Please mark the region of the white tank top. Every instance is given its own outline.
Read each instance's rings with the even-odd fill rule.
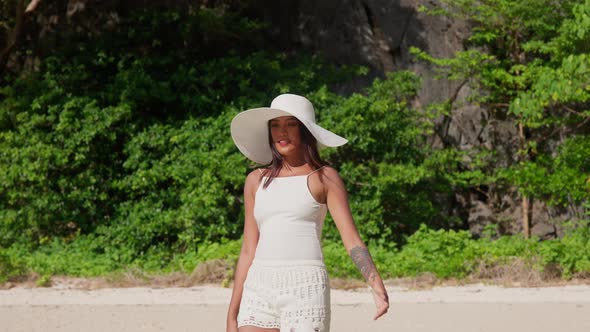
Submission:
[[[258,260],[284,260],[323,261],[323,256],[321,246],[321,234],[328,205],[317,202],[310,192],[307,181],[310,175],[323,167],[316,170],[306,175],[283,177],[275,177],[267,188],[263,188],[266,176],[261,180],[255,195],[254,214],[259,230],[259,239],[254,258]]]

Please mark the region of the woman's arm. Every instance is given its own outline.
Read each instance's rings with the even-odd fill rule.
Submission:
[[[260,172],[256,169],[247,176],[244,188],[244,201],[245,215],[243,241],[234,276],[233,289],[227,316],[227,332],[237,332],[237,317],[242,296],[244,282],[249,268],[253,260],[259,237],[259,231],[253,214],[254,200],[254,196],[259,184]]]
[[[372,289],[375,303],[377,307],[377,311],[373,319],[376,319],[386,313],[389,307],[389,302],[388,295],[380,275],[377,270],[369,252],[366,246],[362,240],[355,225],[350,209],[348,201],[348,195],[344,183],[336,170],[327,166],[323,174],[325,179],[324,183],[329,211],[338,229],[347,252]]]

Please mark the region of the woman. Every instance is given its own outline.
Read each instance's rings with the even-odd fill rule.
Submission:
[[[344,184],[337,171],[323,163],[318,154],[318,148],[344,145],[347,140],[317,125],[313,105],[306,98],[291,94],[283,94],[275,98],[269,108],[258,108],[241,112],[232,120],[231,129],[232,138],[239,149],[245,156],[257,163],[268,166],[251,171],[246,178],[244,190],[245,220],[243,242],[235,273],[233,289],[227,317],[227,332],[275,332],[282,331],[328,332],[330,324],[330,287],[321,249],[320,240],[324,220],[328,209],[337,227],[346,249],[372,289],[377,310],[374,319],[378,318],[387,312],[389,305],[386,289],[366,247],[361,239],[353,221]]]

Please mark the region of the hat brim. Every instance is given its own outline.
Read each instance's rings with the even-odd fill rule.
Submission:
[[[312,135],[316,138],[319,148],[340,146],[349,142],[344,138],[320,126],[315,123],[299,117],[286,111],[274,108],[263,107],[246,110],[236,115],[232,120],[230,128],[232,139],[240,151],[248,158],[259,164],[269,164],[272,160],[272,153],[268,139],[268,121],[274,118],[282,116],[294,116],[305,125]]]

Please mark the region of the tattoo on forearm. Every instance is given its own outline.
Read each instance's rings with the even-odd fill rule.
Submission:
[[[368,281],[372,282],[375,278],[377,273],[376,268],[373,262],[370,254],[367,248],[362,247],[358,246],[354,246],[350,251],[350,255],[353,261],[364,277]]]

